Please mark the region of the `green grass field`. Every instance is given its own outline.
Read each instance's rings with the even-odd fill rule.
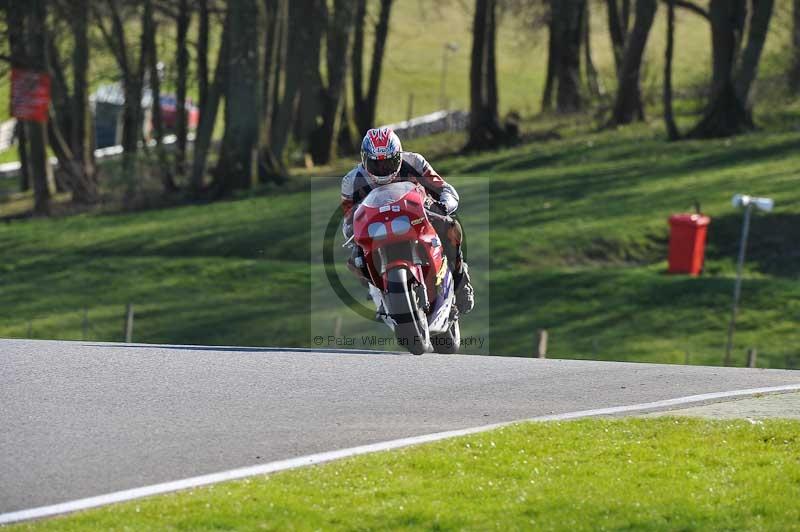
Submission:
[[[721,364],[741,217],[729,204],[732,194],[741,190],[775,197],[776,211],[754,217],[737,339],[736,363],[744,363],[746,348],[757,347],[762,367],[798,366],[800,299],[796,245],[800,232],[800,207],[796,173],[800,132],[763,132],[725,141],[668,143],[646,125],[602,133],[574,131],[566,140],[530,144],[493,153],[436,158],[437,168],[458,183],[468,205],[488,201],[488,215],[466,208],[462,214],[469,239],[489,243],[473,261],[481,284],[477,311],[463,321],[470,330],[490,331],[492,354],[529,355],[537,328],[550,331],[550,356],[679,363]],[[334,212],[339,197],[335,183],[309,188],[307,179],[297,178],[289,188],[218,203],[121,214],[88,214],[60,219],[16,221],[0,225],[0,245],[4,251],[0,300],[0,336],[82,339],[84,308],[88,309],[88,340],[120,340],[124,304],[136,305],[136,341],[153,342],[305,346],[315,334],[332,334],[335,317],[356,318],[337,299],[313,308],[312,280],[321,275],[308,244],[320,235],[310,233],[310,218]],[[669,213],[690,210],[695,199],[712,218],[705,274],[697,279],[665,275]]]
[[[60,518],[9,527],[8,530],[192,530],[626,530],[800,530],[800,466],[798,462],[800,423],[787,421],[707,421],[676,418],[657,419],[589,420],[564,423],[529,423],[397,451],[368,455],[333,463],[129,502]]]
[[[470,239],[479,244],[470,258],[478,291],[478,308],[464,320],[466,334],[490,335],[491,354],[530,355],[538,328],[550,331],[549,356],[657,362],[721,364],[730,303],[740,216],[728,203],[735,192],[771,195],[778,203],[774,213],[754,217],[734,362],[741,365],[747,348],[758,348],[761,367],[800,367],[800,257],[795,246],[800,236],[800,200],[797,183],[800,101],[786,98],[769,79],[783,68],[787,2],[780,2],[766,48],[755,114],[762,130],[725,141],[665,143],[657,100],[663,31],[662,17],[654,25],[644,91],[657,99],[648,106],[650,122],[613,131],[597,131],[595,116],[541,117],[524,122],[524,133],[556,132],[562,139],[530,142],[495,152],[465,156],[455,153],[465,140],[461,134],[449,134],[407,142],[405,148],[424,152],[442,174],[456,181],[466,202],[461,214]],[[323,271],[313,261],[320,251],[309,246],[319,235],[310,223],[334,211],[339,197],[336,182],[321,185],[308,175],[342,175],[354,161],[342,159],[330,167],[297,172],[289,187],[264,189],[224,202],[121,214],[95,213],[57,219],[13,221],[1,225],[0,336],[68,339],[121,340],[123,306],[133,302],[136,312],[135,341],[154,342],[307,346],[316,334],[330,335],[339,316],[346,332],[376,331],[376,326],[361,322],[336,299],[317,289]],[[456,0],[433,5],[417,0],[398,0],[395,10],[379,113],[386,122],[404,117],[406,97],[422,79],[432,84],[419,90],[432,99],[416,98],[420,113],[438,105],[438,78],[422,75],[437,68],[423,50],[440,50],[444,42],[459,41],[463,48],[452,57],[448,90],[458,108],[466,105],[470,13]],[[508,14],[500,30],[500,79],[502,108],[537,113],[544,65],[544,33],[534,35]],[[705,274],[699,279],[664,275],[670,213],[690,210],[696,201],[713,218]],[[694,121],[697,102],[690,94],[707,72],[707,30],[698,16],[680,13],[676,84],[686,95],[677,101],[679,125],[686,131]],[[595,63],[607,79],[612,66],[601,10],[593,13]],[[10,196],[0,201],[0,217],[18,214],[30,206],[30,198]],[[113,71],[113,61],[101,55],[93,63],[100,80]],[[169,55],[169,28],[164,28],[164,55]]]

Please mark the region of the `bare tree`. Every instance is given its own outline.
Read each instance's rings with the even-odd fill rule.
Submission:
[[[93,11],[97,25],[109,49],[116,61],[121,76],[125,101],[123,111],[122,136],[123,160],[123,176],[127,183],[125,198],[126,203],[131,202],[137,191],[138,146],[142,130],[143,114],[141,106],[147,53],[148,36],[145,35],[144,28],[147,23],[145,15],[139,7],[123,3],[119,0],[105,0],[105,2],[92,3]],[[137,14],[140,19],[139,55],[131,52],[136,48],[131,46],[127,35],[129,27],[124,20],[136,18]],[[110,18],[110,27],[106,24]]]
[[[481,150],[495,147],[506,141],[506,135],[499,123],[495,51],[496,43],[496,12],[497,8],[495,0],[476,0],[473,27],[473,40],[470,76],[470,116],[467,145],[464,150]]]
[[[219,106],[223,95],[225,79],[227,77],[228,65],[227,61],[230,36],[230,22],[226,16],[213,80],[209,85],[207,94],[200,112],[200,119],[194,144],[192,169],[190,183],[192,195],[199,198],[205,191],[205,177],[207,165],[208,154],[211,144],[213,132],[217,117]]]
[[[618,74],[622,67],[623,58],[625,46],[629,29],[630,0],[624,0],[622,7],[617,0],[606,0],[609,34],[611,40],[616,70]]]
[[[278,103],[278,97],[284,68],[289,5],[288,0],[265,0],[266,31],[264,35],[264,52],[261,122],[260,134],[258,151],[259,155],[259,178],[263,181],[283,182],[288,174],[279,154],[275,152],[271,142],[273,123]]]
[[[352,75],[353,113],[359,134],[363,136],[369,128],[374,127],[378,94],[381,76],[385,46],[389,31],[389,23],[393,0],[381,0],[378,20],[375,26],[375,32],[369,76],[366,94],[364,94],[363,83],[363,53],[365,20],[367,12],[367,0],[357,0],[358,4],[353,45],[351,73]]]
[[[6,6],[10,49],[12,65],[40,72],[48,72],[47,49],[46,15],[45,0],[30,0],[26,2],[11,2]],[[52,171],[48,161],[46,149],[48,142],[46,122],[23,121],[24,137],[26,142],[25,151],[34,191],[34,215],[47,216],[50,212],[53,187]]]
[[[634,24],[626,43],[621,67],[618,72],[618,87],[611,121],[611,125],[621,125],[644,119],[644,111],[641,94],[640,83],[640,76],[643,54],[658,5],[656,0],[636,0]]]
[[[218,162],[214,175],[214,187],[216,195],[229,195],[233,190],[250,188],[257,180],[257,153],[260,123],[261,63],[259,36],[260,4],[255,0],[230,0],[228,4],[227,16],[229,27],[228,45],[226,59],[228,72],[223,81],[225,102],[225,129]]]
[[[675,11],[675,0],[668,0],[667,26],[667,39],[665,57],[663,95],[663,110],[665,123],[669,140],[677,140],[680,136],[673,114],[672,93],[672,69],[674,45]]]
[[[178,188],[174,180],[172,169],[163,143],[164,135],[164,128],[160,102],[161,98],[161,74],[158,67],[159,63],[157,54],[156,37],[158,25],[154,18],[152,0],[143,0],[145,5],[145,16],[144,36],[149,40],[146,47],[149,83],[153,100],[151,113],[152,115],[153,137],[158,164],[158,170],[164,192],[168,194],[176,192]]]
[[[176,127],[175,174],[180,178],[185,175],[187,136],[188,132],[186,107],[187,93],[187,83],[189,64],[189,54],[187,46],[188,33],[191,19],[188,0],[178,0],[178,10],[176,20],[177,24],[176,59],[177,74],[176,79]]]
[[[326,64],[327,82],[323,82],[322,89],[320,94],[321,104],[321,124],[312,136],[310,151],[316,164],[326,164],[335,156],[337,144],[337,134],[339,130],[347,70],[349,65],[349,52],[353,33],[355,17],[355,3],[351,0],[333,0],[333,13],[328,16],[328,20],[326,36]]]
[[[63,5],[55,5],[60,20],[68,20],[75,39],[73,50],[73,89],[71,93],[64,67],[61,60],[56,40],[61,38],[62,34],[56,27],[48,27],[48,64],[52,80],[52,98],[48,128],[49,143],[58,160],[58,170],[56,174],[56,183],[60,186],[60,190],[71,192],[73,202],[77,204],[91,204],[99,201],[99,192],[90,141],[87,137],[88,108],[87,91],[88,49],[86,35],[88,23],[86,11],[69,12]],[[54,21],[53,26],[58,24]]]
[[[197,54],[196,61],[197,65],[198,101],[198,106],[201,110],[205,105],[208,94],[209,78],[209,66],[208,62],[209,48],[210,17],[209,0],[197,0],[198,18],[197,41]]]
[[[274,70],[275,75],[281,77],[280,83],[282,90],[275,92],[275,99],[271,130],[270,144],[276,157],[281,159],[296,119],[302,91],[314,91],[314,100],[319,101],[318,67],[320,48],[319,24],[307,24],[309,14],[316,19],[324,15],[324,0],[290,0],[288,4],[288,12],[281,41],[283,60],[283,68]],[[309,114],[316,121],[316,110],[311,110],[307,104],[303,110],[305,114]]]
[[[592,55],[591,32],[591,10],[588,5],[585,11],[585,15],[583,19],[582,44],[584,55],[584,59],[587,87],[591,96],[595,98],[600,97],[605,95],[605,90],[594,63]]]
[[[695,138],[723,137],[740,133],[752,129],[754,125],[749,100],[750,92],[754,81],[773,8],[773,0],[751,0],[748,20],[747,0],[710,0],[710,15],[712,35],[712,54],[713,64],[710,100],[703,117],[687,136]],[[745,28],[749,28],[746,48],[742,54],[741,49]]]
[[[550,0],[550,19],[549,26],[548,65],[546,83],[542,101],[542,110],[552,110],[552,94],[555,89],[557,111],[563,113],[578,111],[584,106],[580,91],[581,84],[580,75],[580,52],[585,30],[583,20],[586,10],[586,0]]]

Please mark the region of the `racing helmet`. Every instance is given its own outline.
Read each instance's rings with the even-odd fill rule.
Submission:
[[[377,185],[384,185],[389,183],[398,175],[402,162],[402,146],[399,138],[390,127],[369,129],[362,142],[361,153],[362,164],[371,180]]]

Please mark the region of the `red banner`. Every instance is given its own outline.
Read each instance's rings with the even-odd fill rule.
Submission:
[[[49,75],[37,71],[13,68],[12,73],[11,96],[11,115],[20,120],[43,122],[48,121],[48,111],[51,95],[51,81]]]

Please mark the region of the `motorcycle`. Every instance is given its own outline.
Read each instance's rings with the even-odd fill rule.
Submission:
[[[445,214],[434,210],[435,205],[422,186],[408,181],[389,184],[373,189],[356,209],[353,219],[353,239],[363,252],[350,264],[352,269],[369,283],[370,293],[377,308],[377,315],[395,334],[398,343],[413,354],[420,355],[430,350],[440,353],[456,353],[460,344],[460,329],[455,301],[454,282],[441,241],[430,219]]]

